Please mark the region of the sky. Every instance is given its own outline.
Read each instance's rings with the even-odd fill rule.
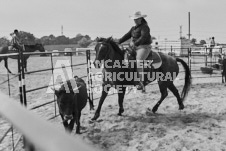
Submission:
[[[97,37],[106,37],[121,38],[134,25],[134,21],[128,17],[138,11],[147,15],[146,19],[150,28],[151,35],[160,40],[178,40],[180,36],[180,26],[182,26],[182,36],[187,37],[189,26],[188,19],[188,15],[190,11],[190,28],[191,38],[195,38],[198,42],[201,40],[207,40],[211,37],[215,37],[215,41],[218,43],[226,43],[226,0],[0,0],[0,37],[5,37],[10,38],[9,34],[15,29],[32,33],[35,37],[39,38],[52,34],[55,36],[61,36],[61,28],[63,25],[63,35],[71,38],[76,36],[77,34],[88,35],[93,39]]]

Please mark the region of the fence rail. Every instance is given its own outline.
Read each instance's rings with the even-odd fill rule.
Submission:
[[[46,121],[45,121],[36,115],[31,113],[30,111],[18,104],[12,99],[5,95],[0,92],[0,98],[1,96],[0,103],[0,114],[3,116],[19,130],[34,146],[43,151],[77,151],[75,150],[82,151],[91,151],[95,150],[94,148],[85,143],[80,139],[79,138],[75,138],[68,134],[60,131],[52,124]]]
[[[20,53],[4,54],[0,55],[0,57],[6,57],[17,56],[18,60],[18,70],[19,74],[11,78],[9,78],[9,74],[7,74],[8,78],[8,79],[0,83],[3,84],[7,82],[8,82],[8,86],[9,92],[10,94],[10,83],[9,85],[10,80],[18,76],[19,78],[19,90],[20,102],[26,106],[27,104],[26,94],[33,91],[40,90],[46,88],[51,85],[45,85],[40,87],[32,88],[28,90],[26,90],[26,88],[25,79],[27,74],[31,74],[41,72],[48,71],[52,71],[52,75],[53,73],[54,75],[53,70],[57,68],[54,68],[53,65],[53,58],[52,53],[46,52],[31,52],[33,53],[27,52],[18,52]],[[36,55],[41,55],[43,54],[51,54],[47,56],[50,57],[51,61],[51,68],[38,70],[27,72],[25,73],[22,65],[23,63],[23,59],[21,59],[23,55],[31,55],[29,56]],[[50,101],[46,102],[42,104],[37,105],[31,108],[27,107],[30,109],[28,110],[33,110],[49,104],[54,103],[55,110],[55,114],[53,117],[49,118],[49,120],[54,118],[58,116],[59,114],[56,113],[56,107],[55,96],[54,94],[54,99]],[[65,67],[71,67],[73,71],[73,67],[85,65],[87,65],[88,62],[84,63],[74,64],[72,62],[72,56],[73,52],[71,52],[69,57],[71,57],[71,65]],[[10,127],[4,135],[0,137],[1,142],[3,139],[4,141],[4,139],[10,131],[11,129],[12,133],[14,133],[12,128]],[[14,139],[12,134],[12,150],[14,151],[19,141],[17,139],[17,143],[14,143]],[[86,75],[84,76],[80,77],[83,78],[84,78],[88,76]],[[90,60],[90,58],[87,58],[87,60]],[[91,96],[91,94],[88,95]],[[86,70],[89,71],[91,70]],[[58,67],[57,69],[59,69]]]

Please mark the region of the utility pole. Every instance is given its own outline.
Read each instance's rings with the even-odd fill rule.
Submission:
[[[182,39],[182,24],[180,27],[180,33],[179,31],[180,35],[180,39]]]
[[[189,47],[188,50],[188,64],[190,70],[191,68],[191,47]],[[188,25],[189,23],[188,28],[188,38],[190,42],[190,35],[191,37],[190,28],[190,11],[188,14]]]
[[[190,40],[191,33],[190,32],[190,11],[188,14],[188,39]]]
[[[63,24],[61,27],[61,34],[63,37]]]

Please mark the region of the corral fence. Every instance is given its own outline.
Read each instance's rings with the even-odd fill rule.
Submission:
[[[40,72],[51,71],[54,77],[53,55],[49,52],[42,53],[38,52],[33,53],[19,52],[21,53],[8,54],[4,55],[0,55],[0,57],[6,56],[15,55],[19,56],[18,63],[18,74],[10,78],[8,73],[7,75],[8,79],[0,83],[0,85],[8,82],[8,92],[9,96],[11,95],[10,86],[10,81],[14,78],[18,77],[19,85],[18,90],[19,88],[19,93],[20,103],[28,108],[32,110],[39,108],[46,105],[54,103],[55,112],[54,110],[54,116],[49,118],[49,120],[53,119],[58,116],[56,107],[55,94],[54,96],[54,100],[49,101],[43,104],[36,105],[31,108],[27,107],[27,93],[33,92],[37,90],[49,88],[47,87],[55,85],[46,85],[30,89],[26,89],[26,84],[25,82],[26,74],[31,74]],[[205,49],[205,51],[198,52],[193,48],[174,48],[172,47],[167,50],[165,48],[164,50],[158,49],[156,50],[158,51],[166,53],[175,57],[179,57],[186,61],[189,66],[191,73],[199,73],[198,76],[192,78],[210,78],[221,77],[220,73],[220,69],[214,69],[218,72],[215,74],[203,74],[200,67],[205,67],[214,65],[219,63],[217,54],[210,53],[209,47]],[[47,56],[50,56],[51,64],[51,68],[38,70],[30,71],[26,73],[24,72],[23,61],[23,55],[42,55],[47,53]],[[74,52],[68,52],[70,55],[70,60],[71,64],[70,66],[73,72],[73,67],[85,65],[87,69],[87,75],[82,76],[81,78],[87,78],[88,88],[89,88],[88,95],[92,101],[99,99],[99,97],[94,98],[93,93],[93,89],[95,86],[93,83],[93,78],[97,75],[91,71],[91,61],[90,50],[84,51],[86,54],[86,62],[77,64],[73,64],[73,60],[72,58]],[[16,140],[14,140],[15,131],[12,124],[2,135],[0,138],[0,143],[7,137],[11,137],[11,150],[14,151],[21,140],[22,136],[21,136]],[[24,126],[20,125],[16,128],[19,129]],[[14,121],[9,121],[10,123],[15,124]],[[222,49],[219,49],[219,52],[222,53]],[[5,115],[5,113],[1,113],[1,115]],[[23,130],[23,135],[26,135]],[[178,51],[183,53],[177,53]],[[183,81],[183,78],[179,79]],[[61,53],[66,53],[64,52],[58,52]],[[184,72],[183,70],[179,72]],[[9,119],[12,120],[14,119]],[[34,143],[36,142],[31,142]]]
[[[87,74],[83,76],[80,76],[80,78],[87,78],[88,86],[86,87],[91,88],[92,86],[92,79],[90,76],[90,66],[91,68],[90,61],[90,50],[89,50],[82,52],[86,54],[86,60],[82,63],[77,64],[73,64],[73,53],[77,53],[75,52],[67,52],[68,55],[69,53],[70,59],[70,66],[57,67],[54,67],[53,62],[53,57],[52,53],[48,52],[35,52],[31,53],[25,52],[21,52],[17,53],[0,55],[0,57],[5,57],[16,56],[19,58],[17,59],[18,65],[18,74],[15,75],[11,77],[7,73],[7,80],[1,82],[0,85],[7,83],[8,83],[8,95],[11,96],[10,81],[15,78],[18,77],[18,81],[19,99],[21,104],[26,107],[30,110],[34,110],[50,104],[54,104],[54,114],[53,116],[48,118],[48,120],[51,120],[55,118],[60,115],[57,112],[57,108],[55,95],[54,94],[54,99],[46,102],[45,103],[36,105],[32,107],[27,106],[27,94],[38,90],[45,89],[49,87],[55,87],[54,81],[53,80],[53,85],[46,84],[44,86],[27,89],[26,87],[26,83],[25,81],[26,75],[30,75],[34,73],[38,73],[47,71],[51,71],[53,79],[54,80],[54,70],[57,69],[70,67],[73,72],[73,67],[82,66],[86,66],[87,70]],[[23,56],[24,55],[28,55],[32,56],[43,55],[43,54],[48,57],[50,57],[51,63],[51,68],[30,71],[25,73],[23,63],[24,63]],[[22,141],[23,136],[21,135],[17,137],[15,137],[16,133],[13,126],[15,124],[13,120],[8,122],[14,124],[12,125],[7,126],[9,127],[5,130],[6,131],[1,133],[0,140],[0,150],[4,150],[2,149],[1,148],[1,144],[4,140],[7,137],[11,137],[11,145],[6,145],[12,149],[7,148],[7,150],[10,150],[15,151],[17,147]],[[93,95],[92,90],[88,90],[88,96],[92,102],[93,99]],[[20,126],[24,126],[29,123],[24,123],[24,125],[20,125]],[[22,127],[17,127],[18,130]],[[5,113],[1,113],[2,116]],[[66,53],[64,52],[58,52],[61,53]]]
[[[72,151],[76,150],[81,151],[79,150],[86,151],[91,151],[95,150],[94,148],[85,143],[80,139],[79,138],[75,138],[68,134],[63,132],[60,132],[55,126],[33,114],[20,105],[16,104],[14,100],[1,93],[0,94],[1,97],[0,102],[1,103],[0,110],[0,114],[3,116],[13,124],[26,138],[26,143],[25,150],[30,151],[38,150],[45,151]],[[29,124],[22,120],[23,118],[30,122],[29,123]],[[33,146],[34,144],[35,148]]]

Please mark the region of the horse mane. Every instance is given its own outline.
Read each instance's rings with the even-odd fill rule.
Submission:
[[[43,45],[39,43],[37,43],[33,45],[23,45],[25,46],[25,50],[28,52],[32,52],[38,50],[41,52],[44,52],[45,51]]]
[[[24,45],[31,48],[35,48],[40,45],[42,44],[35,43],[37,44],[29,45]]]
[[[34,48],[35,48],[36,45],[24,45],[25,47]]]
[[[112,37],[108,37],[110,38],[98,38],[97,42],[105,42],[110,44],[114,50],[120,54],[120,55],[124,56],[124,53],[114,41]]]

